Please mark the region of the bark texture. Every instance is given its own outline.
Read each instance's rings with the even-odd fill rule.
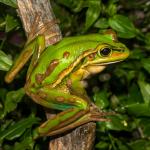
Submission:
[[[49,0],[17,0],[18,6],[18,13],[22,21],[23,25],[27,38],[30,38],[30,40],[32,39],[39,34],[44,34],[45,36],[46,42],[46,46],[47,46],[51,45],[61,40],[62,36],[58,25],[58,21],[56,19],[51,7]]]
[[[18,6],[18,10],[17,10],[22,22],[27,38],[27,39],[31,40],[39,34],[44,34],[45,36],[46,42],[46,46],[52,45],[53,44],[61,40],[62,36],[59,28],[57,19],[56,19],[54,14],[49,0],[17,0]],[[49,150],[92,150],[94,144],[95,136],[95,123],[90,123],[83,125],[73,130],[68,133],[56,137],[51,140],[49,144]],[[52,115],[47,113],[47,118],[52,118],[50,117],[54,115],[52,111]]]

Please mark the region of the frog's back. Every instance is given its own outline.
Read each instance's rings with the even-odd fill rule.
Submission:
[[[64,38],[62,41],[55,45],[48,47],[41,55],[38,61],[37,67],[33,70],[31,77],[31,81],[35,83],[42,84],[42,85],[47,84],[51,84],[55,83],[55,82],[64,71],[64,76],[65,77],[70,72],[66,73],[65,70],[66,72],[68,68],[71,68],[73,63],[76,62],[80,55],[81,57],[84,52],[84,51],[95,48],[99,43],[100,45],[100,39],[95,39],[95,34],[87,36],[83,36],[68,38]],[[90,37],[94,36],[93,37],[93,38]]]

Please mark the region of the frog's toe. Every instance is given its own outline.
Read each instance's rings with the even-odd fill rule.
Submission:
[[[99,109],[92,109],[94,108],[90,109],[90,115],[91,121],[107,121],[107,122],[112,120],[108,118],[105,117],[115,115],[116,113],[112,111],[113,112],[105,112]]]

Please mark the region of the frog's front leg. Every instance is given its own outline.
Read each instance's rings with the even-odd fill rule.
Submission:
[[[81,68],[77,70],[70,75],[68,80],[67,81],[67,85],[69,89],[72,94],[77,95],[80,97],[81,97],[90,103],[91,103],[91,102],[89,98],[85,89],[86,85],[85,86],[85,81],[82,80],[86,77],[87,77],[87,73],[88,74],[86,70],[85,69],[81,69]]]
[[[30,58],[31,57],[33,53],[38,55],[39,56],[41,53],[45,48],[45,37],[42,35],[37,36],[33,41],[32,41],[28,44],[27,44],[17,59],[10,70],[7,73],[5,77],[5,81],[8,83],[9,83],[14,79],[17,74],[23,67]],[[34,65],[29,65],[32,66],[32,67],[30,67],[29,71],[33,69],[31,68],[34,67]],[[33,58],[37,57],[35,58],[39,58],[36,56]],[[35,63],[36,61],[34,60],[33,62]],[[34,52],[37,51],[39,52]]]
[[[104,70],[105,68],[105,66],[98,66],[94,67],[90,66],[91,67],[82,68],[82,67],[77,70],[70,75],[70,79],[68,80],[67,84],[70,90],[73,94],[78,95],[78,96],[84,98],[82,99],[86,99],[90,104],[91,102],[86,92],[85,87],[87,86],[85,81],[83,80],[87,78],[93,74],[98,73]]]

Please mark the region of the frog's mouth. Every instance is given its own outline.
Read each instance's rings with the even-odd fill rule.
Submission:
[[[102,66],[116,63],[123,61],[124,60],[119,60],[110,62],[105,62],[101,63],[103,62],[97,63],[99,62],[88,64],[92,66],[92,65],[95,66]]]
[[[124,60],[115,60],[117,61],[114,61],[110,62],[112,61],[108,62],[89,62],[81,66],[81,68],[90,67],[90,66],[95,68],[98,67],[96,68],[101,67],[103,67],[107,65],[112,64],[123,61]]]

